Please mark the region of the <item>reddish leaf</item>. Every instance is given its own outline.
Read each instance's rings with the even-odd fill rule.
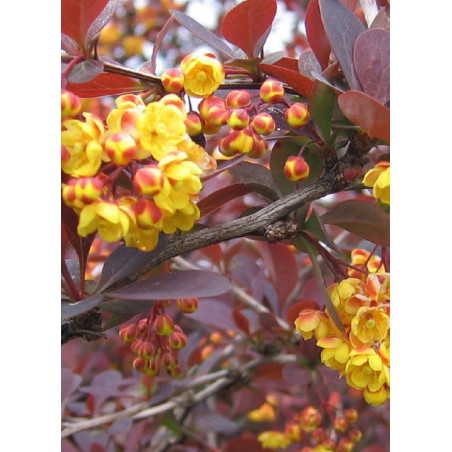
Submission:
[[[361,89],[360,84],[355,72],[353,62],[353,51],[356,39],[365,30],[364,26],[355,14],[336,0],[318,0],[324,27],[333,51],[339,62],[349,84],[352,89]]]
[[[304,97],[308,97],[313,84],[312,80],[311,80],[298,72],[298,65],[296,71],[292,70],[276,65],[277,64],[271,65],[264,64],[260,63],[262,64],[258,64],[258,69],[276,79],[280,80],[288,85]]]
[[[388,142],[390,141],[390,110],[366,94],[358,91],[352,90],[342,94],[338,98],[339,107],[347,118],[353,123],[364,129],[370,137],[379,138]]]
[[[298,60],[295,58],[283,57],[278,60],[272,65],[276,66],[281,67],[295,72],[299,72],[298,64]],[[268,64],[263,60],[262,64]]]
[[[338,204],[330,209],[321,218],[324,223],[336,225],[365,239],[378,245],[390,247],[390,217],[377,204],[359,200],[349,200]]]
[[[61,36],[61,49],[65,51],[68,55],[75,56],[79,56],[80,54],[80,49],[77,44],[73,39],[66,35],[62,33]]]
[[[245,332],[248,337],[250,334],[250,327],[249,322],[245,315],[242,314],[239,309],[234,309],[232,313],[233,318],[234,322],[239,329]]]
[[[73,39],[80,47],[85,54],[86,49],[85,38],[90,27],[103,10],[107,4],[109,0],[61,0],[61,32]]]
[[[386,10],[383,6],[378,12],[369,28],[370,29],[380,28],[383,29],[390,30],[390,24],[389,19],[386,13]]]
[[[363,88],[364,92],[383,104],[388,103],[390,96],[390,34],[387,30],[376,28],[364,32],[356,39],[354,51],[354,63],[357,76]]]
[[[223,188],[215,192],[203,199],[198,203],[198,207],[201,212],[201,217],[209,214],[215,211],[221,207],[228,202],[239,197],[249,193],[253,190],[250,187],[244,184],[240,183],[241,184],[234,184]]]
[[[299,315],[300,312],[305,309],[318,309],[318,306],[315,301],[314,301],[307,299],[298,302],[293,305],[287,310],[286,315],[287,322],[292,326]]]
[[[357,5],[358,1],[359,0],[339,0],[341,3],[342,4],[348,8],[349,10],[354,11]]]
[[[307,39],[322,69],[324,69],[328,66],[329,58],[331,51],[331,46],[325,31],[320,13],[319,0],[311,0],[306,10],[305,22]]]
[[[109,73],[103,73],[88,82],[79,84],[67,83],[66,89],[75,93],[80,97],[85,98],[98,97],[110,95],[115,95],[143,91],[144,89],[140,82],[130,77],[122,75]]]
[[[277,5],[275,0],[247,0],[240,4],[227,13],[223,19],[221,25],[221,33],[227,40],[241,49],[251,58],[258,55],[261,49],[258,49],[264,44],[259,42],[260,38],[267,33],[271,26],[277,10]]]
[[[221,262],[223,258],[223,252],[221,244],[217,244],[211,245],[207,247],[201,248],[199,251],[212,261],[218,265],[220,265]]]

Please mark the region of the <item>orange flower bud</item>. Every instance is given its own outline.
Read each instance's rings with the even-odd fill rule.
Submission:
[[[208,121],[214,125],[218,126],[222,126],[226,124],[228,121],[230,115],[230,111],[225,108],[221,106],[214,106],[209,109],[208,114]]]
[[[203,127],[203,122],[204,122],[199,113],[195,112],[196,111],[192,111],[187,114],[187,117],[185,121],[185,125],[187,130],[187,132],[191,137],[199,135],[202,131]]]
[[[310,433],[312,437],[316,442],[320,443],[324,441],[328,436],[326,430],[320,427],[315,429]]]
[[[298,128],[302,127],[308,123],[310,119],[310,115],[308,109],[308,107],[304,104],[299,103],[295,103],[289,107],[284,113],[285,118],[289,125],[293,127]]]
[[[133,367],[137,370],[141,372],[144,372],[147,368],[149,364],[149,361],[140,357],[137,357],[133,362]]]
[[[348,423],[353,423],[357,421],[358,417],[358,411],[355,409],[352,408],[344,410],[344,416]]]
[[[226,100],[226,105],[230,108],[239,108],[246,107],[251,105],[251,96],[249,92],[245,90],[233,90],[227,95]]]
[[[161,367],[161,360],[158,358],[153,358],[155,359],[150,359],[148,362],[148,366],[144,371],[143,373],[148,376],[155,376],[159,374]]]
[[[300,156],[289,156],[284,166],[283,171],[285,176],[290,180],[295,182],[300,181],[305,179],[309,176],[310,172],[310,168],[304,158]]]
[[[226,156],[230,156],[234,155],[238,153],[243,154],[248,154],[252,151],[254,144],[254,134],[249,126],[241,130],[230,130],[227,135],[220,140],[219,144],[219,148],[220,152]]]
[[[151,196],[156,195],[163,189],[164,183],[164,176],[160,168],[157,165],[151,164],[141,168],[137,171],[133,180],[133,186],[136,192],[139,194]]]
[[[334,421],[334,429],[340,432],[344,432],[346,431],[348,427],[348,423],[345,418],[336,418]]]
[[[111,160],[114,164],[121,166],[127,166],[135,156],[136,144],[134,139],[129,135],[125,133],[119,132],[109,136],[106,141],[104,148],[107,155]]]
[[[182,374],[182,370],[180,366],[178,365],[175,366],[175,367],[171,369],[167,369],[168,374],[173,377],[177,377],[181,375]]]
[[[142,341],[139,347],[137,348],[136,353],[142,358],[148,360],[152,359],[155,356],[156,352],[155,346],[150,342],[148,341]]]
[[[87,178],[70,179],[67,184],[63,186],[62,193],[62,197],[66,205],[73,208],[80,209],[100,198],[103,190],[103,181],[98,177],[85,177]]]
[[[136,340],[138,336],[138,330],[135,324],[131,324],[133,325],[128,325],[120,329],[119,334],[120,338],[126,343],[130,343]]]
[[[205,120],[203,126],[202,131],[204,135],[214,135],[218,133],[222,126],[212,124],[210,121]]]
[[[218,332],[212,332],[209,337],[210,340],[213,344],[218,345],[221,343],[222,338],[222,334]]]
[[[217,106],[224,108],[222,109],[226,109],[226,108],[224,101],[220,98],[215,96],[209,96],[201,101],[198,107],[200,114],[201,118],[208,122],[209,118],[209,111],[212,107]]]
[[[320,425],[322,421],[322,417],[320,412],[315,408],[311,406],[308,406],[304,408],[299,417],[300,425],[303,431],[310,432],[316,429]]]
[[[180,65],[180,68],[185,77],[184,84],[184,88],[187,94],[206,98],[216,90],[223,81],[225,77],[225,72],[222,64],[214,58],[213,59],[211,54],[203,55],[190,54],[184,57]]]
[[[267,113],[260,113],[255,115],[251,123],[251,126],[255,132],[262,135],[266,135],[274,131],[276,127],[275,121],[271,115]]]
[[[205,360],[214,352],[215,348],[211,345],[208,345],[202,348],[200,355],[201,353],[201,359],[204,360]]]
[[[232,129],[239,130],[244,128],[249,125],[249,120],[250,120],[248,112],[245,110],[240,108],[231,111],[229,117],[227,121],[227,123]]]
[[[81,101],[79,97],[75,94],[69,91],[65,90],[61,90],[61,117],[66,118],[71,117],[76,115],[80,112],[81,108]]]
[[[162,214],[160,210],[152,200],[148,199],[141,198],[131,207],[136,217],[136,222],[139,227],[143,229],[148,229],[154,227],[162,218]]]
[[[169,336],[173,333],[174,329],[174,323],[170,316],[165,315],[161,315],[156,318],[154,325],[155,332],[159,335],[164,336]]]
[[[351,438],[344,437],[342,438],[341,438],[336,448],[336,452],[352,452],[355,447],[355,442],[350,439]]]
[[[252,151],[247,155],[251,158],[256,159],[260,158],[264,155],[268,148],[268,144],[267,141],[257,134],[253,134],[254,140]]]
[[[282,100],[284,95],[284,89],[281,83],[274,80],[267,79],[262,83],[259,93],[260,97],[264,102],[269,103],[276,103]]]
[[[184,80],[185,78],[183,73],[177,69],[172,68],[164,71],[161,76],[161,81],[164,88],[167,92],[174,93],[180,92],[183,88],[184,84]]]
[[[178,364],[177,360],[173,354],[166,352],[164,352],[161,358],[162,362],[162,365],[168,370],[174,369]]]
[[[198,299],[196,298],[188,298],[184,299],[178,299],[177,302],[177,306],[180,311],[184,313],[188,314],[192,313],[196,311],[198,307]]]
[[[185,334],[180,331],[177,331],[175,326],[175,332],[169,336],[168,341],[168,342],[172,349],[179,350],[185,347],[187,342],[187,338]]]
[[[348,433],[349,437],[352,441],[357,442],[361,440],[362,438],[362,432],[358,429],[350,429]]]

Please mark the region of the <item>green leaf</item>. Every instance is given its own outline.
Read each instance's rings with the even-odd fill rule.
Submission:
[[[316,80],[310,93],[308,100],[309,111],[312,119],[317,127],[323,140],[327,144],[331,144],[331,123],[336,95],[334,91],[327,85],[317,80]]]
[[[335,244],[331,239],[328,234],[321,219],[313,208],[311,215],[308,220],[304,222],[304,229],[316,236],[319,240],[325,244],[334,251],[339,252],[339,251]]]
[[[390,217],[377,204],[359,200],[348,200],[336,205],[320,217],[323,223],[336,225],[365,239],[378,245],[390,247]]]

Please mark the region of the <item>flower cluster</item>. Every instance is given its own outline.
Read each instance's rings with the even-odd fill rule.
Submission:
[[[303,446],[299,451],[308,452],[322,452],[326,451],[335,452],[352,452],[356,444],[362,437],[361,431],[355,428],[350,428],[352,424],[356,422],[358,418],[358,412],[354,409],[336,409],[329,414],[332,419],[332,429],[326,429],[326,419],[319,410],[312,406],[306,406],[302,411],[295,414],[285,425],[284,431],[271,430],[263,432],[257,437],[263,448],[270,449],[286,448],[290,445],[295,443],[299,446]]]
[[[328,288],[329,295],[345,331],[340,331],[333,321],[328,310],[322,311],[307,309],[301,311],[295,322],[296,330],[306,339],[316,336],[318,346],[322,348],[321,357],[322,362],[329,367],[339,371],[340,377],[344,375],[349,386],[362,391],[365,399],[370,405],[379,405],[385,402],[389,397],[390,381],[389,377],[390,363],[390,273],[379,273],[371,272],[364,278],[351,277],[333,285]],[[378,269],[379,265],[372,264],[374,270]],[[355,252],[355,260],[359,253]]]
[[[389,205],[390,203],[390,161],[379,161],[375,166],[375,167],[367,172],[364,177],[363,182],[367,187],[373,187],[373,196],[381,201],[381,203]]]
[[[137,370],[148,376],[155,376],[159,374],[163,366],[169,375],[175,377],[182,374],[182,370],[178,362],[178,351],[185,347],[187,342],[187,338],[179,325],[175,325],[171,317],[165,314],[164,309],[171,301],[161,301],[157,301],[146,318],[138,319],[135,323],[124,326],[119,330],[119,335],[123,341],[130,344],[131,351],[137,355],[133,363],[133,367]],[[177,300],[177,305],[180,311],[187,314],[195,312],[199,301],[195,298]]]
[[[105,124],[95,115],[88,113],[79,114],[80,103],[78,97],[63,90],[62,95],[62,168],[64,175],[62,193],[63,201],[79,215],[78,234],[83,237],[95,232],[105,241],[110,242],[124,239],[127,246],[136,247],[143,251],[150,251],[157,245],[160,231],[169,234],[178,230],[189,231],[201,214],[195,202],[202,187],[200,178],[203,172],[216,168],[216,162],[204,149],[193,142],[187,133],[185,123],[187,117],[183,100],[175,94],[170,94],[146,105],[140,97],[133,95],[122,95],[115,100],[116,108],[109,113]]]

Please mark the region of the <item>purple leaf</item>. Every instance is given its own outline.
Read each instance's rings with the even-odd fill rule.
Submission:
[[[355,72],[353,62],[353,51],[356,39],[359,35],[365,31],[365,27],[354,13],[344,6],[337,0],[319,0],[319,4],[324,27],[333,51],[337,58],[351,88],[360,91],[361,87]]]
[[[218,300],[210,299],[201,301],[196,312],[190,314],[190,318],[203,324],[211,327],[220,329],[221,331],[232,330],[236,330],[236,328],[232,318],[232,308],[234,300],[229,295]],[[225,299],[226,303],[221,300]]]
[[[129,418],[121,418],[117,420],[113,423],[113,424],[106,432],[110,435],[114,435],[122,433],[126,431],[131,430],[130,429],[132,425],[132,420]]]
[[[310,49],[305,49],[307,50],[302,51],[299,57],[298,62],[298,68],[300,73],[305,76],[314,81],[314,78],[311,73],[313,71],[320,73],[323,72],[320,65],[314,52]]]
[[[109,256],[104,264],[100,279],[95,289],[96,294],[104,290],[122,279],[126,278],[144,266],[163,250],[166,245],[166,236],[160,234],[159,241],[157,247],[153,250],[149,252],[143,252],[135,248],[127,247],[123,245],[119,247]]]
[[[69,73],[67,78],[68,82],[77,84],[80,83],[85,83],[93,79],[101,73],[102,73],[104,66],[103,62],[99,60],[89,59],[75,65]]]
[[[72,56],[77,56],[81,54],[81,51],[78,45],[72,38],[68,36],[63,33],[61,33],[61,48],[67,53]]]
[[[378,245],[390,247],[390,217],[377,204],[359,200],[349,200],[340,203],[333,207],[320,218],[323,223],[336,225],[365,239]]]
[[[61,306],[61,318],[70,318],[79,315],[92,309],[100,304],[103,298],[99,295],[95,295],[89,298],[73,303],[63,302]]]
[[[390,24],[388,16],[387,16],[385,8],[383,6],[378,12],[369,28],[370,29],[380,28],[385,29],[389,31],[390,29]]]
[[[202,297],[209,297],[222,294],[228,291],[230,285],[228,280],[223,276],[218,273],[209,271],[189,270],[169,273],[152,276],[146,279],[142,280],[110,293],[105,296],[121,300],[142,301],[152,301],[164,299],[168,299],[173,300],[181,298]]]
[[[235,58],[236,56],[234,51],[220,38],[211,31],[207,29],[198,22],[193,19],[185,14],[179,11],[175,10],[169,10],[173,15],[177,21],[199,39],[207,44],[225,55],[230,58]]]
[[[71,369],[63,368],[61,372],[61,397],[62,401],[65,399],[77,389],[82,381],[82,377],[80,375],[72,373]]]
[[[379,28],[375,28],[366,31],[357,38],[355,43],[354,54],[355,71],[365,93],[374,98],[382,104],[386,104],[390,98],[390,35],[389,31]]]

